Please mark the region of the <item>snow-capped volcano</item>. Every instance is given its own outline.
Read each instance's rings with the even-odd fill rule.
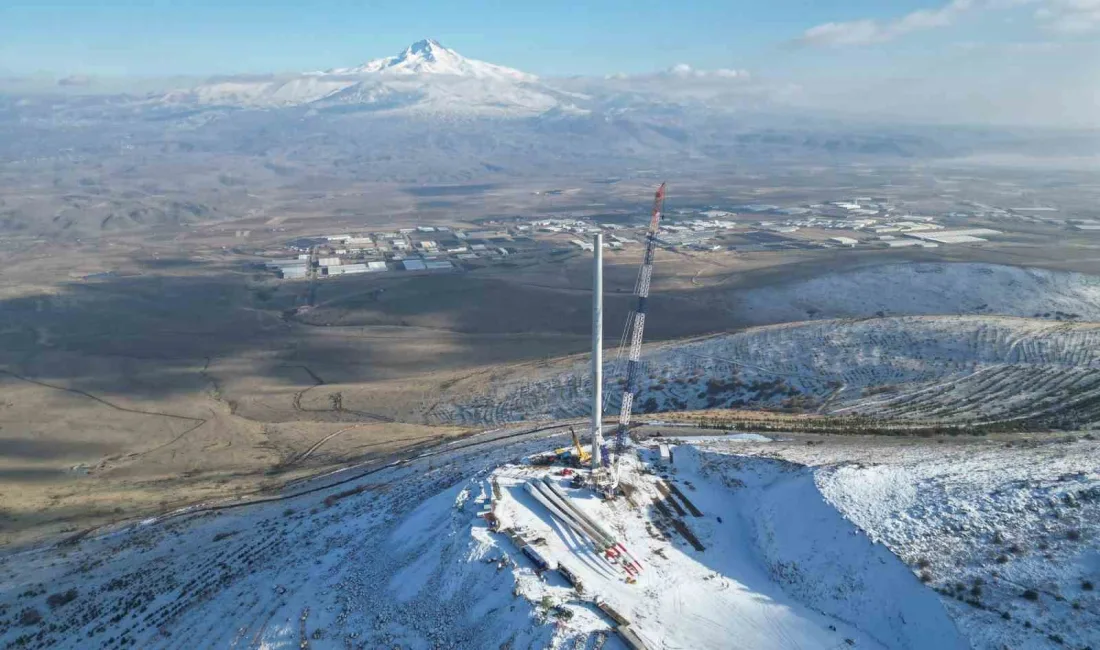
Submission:
[[[446,75],[510,81],[536,81],[535,76],[510,68],[467,58],[431,39],[424,39],[413,44],[397,55],[379,59],[375,59],[357,67],[332,69],[317,74],[335,76],[355,76],[375,74],[386,75]]]
[[[424,39],[413,44],[395,56],[372,60],[360,66],[256,79],[222,79],[157,98],[163,103],[258,108],[309,106],[320,110],[338,108],[345,111],[352,107],[363,111],[512,116],[519,117],[540,114],[569,103],[570,95],[545,86],[533,75],[502,66],[467,58],[431,39]]]

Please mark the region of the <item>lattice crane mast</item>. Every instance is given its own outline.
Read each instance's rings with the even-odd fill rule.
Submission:
[[[628,319],[627,327],[631,328],[630,343],[626,369],[626,379],[617,427],[615,432],[614,461],[617,467],[620,457],[625,449],[632,409],[637,389],[641,350],[648,298],[653,268],[653,260],[659,224],[662,214],[667,184],[662,183],[656,192],[653,204],[651,220],[646,236],[644,255],[634,293],[637,299],[637,307]]]

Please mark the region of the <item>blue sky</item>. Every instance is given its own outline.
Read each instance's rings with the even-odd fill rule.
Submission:
[[[387,3],[326,0],[319,2],[224,0],[128,2],[117,0],[55,2],[50,0],[4,0],[0,7],[0,65],[17,72],[94,72],[153,74],[251,72],[306,69],[350,64],[393,53],[421,37],[432,37],[465,54],[542,74],[583,74],[638,71],[666,67],[676,62],[731,61],[744,58],[798,35],[804,28],[833,16],[814,2],[791,2],[781,10],[757,3],[701,2],[678,6],[644,0],[608,0],[583,3],[413,0]]]
[[[124,74],[147,75],[290,71],[348,65],[396,52],[421,37],[432,37],[466,55],[546,75],[636,73],[687,63],[697,67],[811,69],[822,63],[871,67],[891,64],[959,42],[998,42],[1036,38],[1035,5],[1083,0],[984,0],[983,5],[1009,2],[1026,5],[1008,10],[970,10],[957,12],[948,25],[890,35],[882,43],[872,34],[868,43],[799,47],[790,45],[816,26],[832,23],[860,25],[874,20],[884,27],[913,12],[941,10],[948,5],[918,1],[826,0],[704,0],[673,2],[649,0],[591,0],[584,2],[474,0],[458,3],[445,0],[364,1],[214,0],[0,0],[0,69],[13,74]],[[881,49],[889,41],[889,60],[852,50]]]

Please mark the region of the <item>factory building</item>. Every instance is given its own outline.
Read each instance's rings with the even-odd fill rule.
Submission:
[[[300,260],[295,258],[289,258],[287,259],[281,259],[269,260],[265,262],[266,267],[270,269],[275,270],[284,266],[303,264]]]
[[[278,271],[282,279],[298,279],[308,277],[309,273],[307,265],[288,265],[279,268]]]
[[[327,267],[326,270],[328,276],[363,273],[371,271],[366,264],[360,264],[352,264]]]
[[[943,230],[936,232],[931,232],[907,233],[908,236],[917,239],[945,244],[978,243],[989,241],[984,237],[1001,234],[1002,232],[990,229],[977,228],[975,229]]]

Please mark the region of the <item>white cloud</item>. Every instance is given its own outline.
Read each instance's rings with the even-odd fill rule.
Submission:
[[[826,23],[807,29],[798,41],[806,44],[828,46],[864,45],[888,40],[882,26],[874,20],[860,20],[858,21]]]
[[[90,77],[82,75],[71,75],[57,80],[57,86],[90,86],[93,82]]]
[[[834,111],[838,114],[858,114],[873,118],[935,123],[1021,125],[1100,129],[1100,38],[1078,38],[1070,39],[1005,42],[963,43],[937,49],[934,61],[908,56],[878,70],[862,70],[838,65],[826,71],[811,69],[791,79],[803,85],[803,92],[792,100],[808,111]],[[1030,19],[1035,6],[1023,14]]]
[[[663,86],[674,85],[716,85],[720,86],[749,81],[752,77],[748,70],[737,68],[718,68],[711,70],[698,69],[684,63],[679,63],[669,68],[651,73],[644,73],[633,75],[621,73],[605,76],[604,80],[613,83],[628,84],[632,86],[659,85]]]
[[[1078,35],[1100,31],[1100,0],[1049,0],[1035,12],[1036,17],[1042,27],[1054,33],[1069,35]]]
[[[631,110],[639,99],[671,106],[683,103],[720,110],[763,109],[781,104],[798,91],[793,84],[765,78],[760,78],[741,68],[700,69],[682,63],[663,70],[636,74],[613,74],[601,78],[579,77],[554,80],[555,85],[563,89],[588,95],[612,110]]]
[[[666,75],[687,78],[702,78],[713,77],[731,79],[747,79],[750,75],[748,71],[736,69],[726,69],[704,70],[696,69],[685,63],[681,63],[671,67],[664,74]]]
[[[911,33],[947,27],[955,23],[963,14],[973,11],[1004,10],[1028,6],[1038,6],[1034,13],[1037,22],[1047,33],[1072,36],[1100,32],[1100,0],[955,0],[938,8],[918,10],[892,20],[883,21],[872,19],[825,23],[807,29],[796,42],[808,45],[831,47],[856,46],[887,42]]]
[[[924,9],[915,11],[893,20],[885,22],[869,19],[844,22],[831,22],[808,28],[798,40],[804,44],[820,46],[842,46],[865,45],[889,41],[900,36],[913,32],[949,26],[962,14],[974,7],[974,0],[954,0],[948,4],[936,9]]]
[[[611,81],[629,81],[640,82],[670,80],[734,80],[745,81],[751,78],[749,71],[742,69],[723,68],[710,70],[698,69],[686,63],[679,63],[663,71],[644,73],[631,75],[620,73],[608,75],[604,79]]]

